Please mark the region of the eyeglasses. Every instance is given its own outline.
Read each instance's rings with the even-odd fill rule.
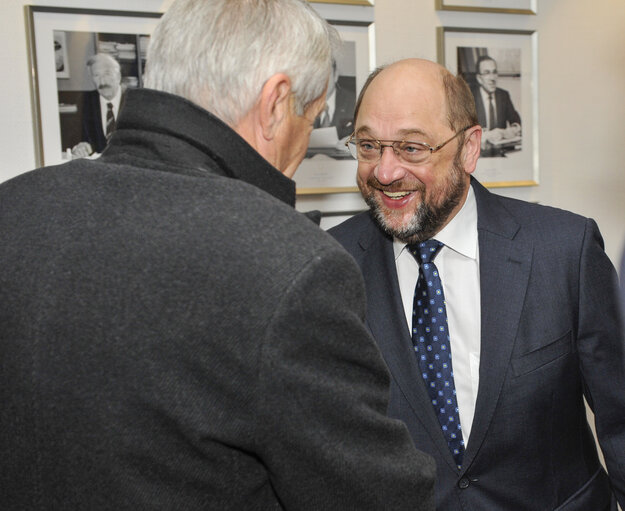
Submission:
[[[454,134],[451,138],[433,147],[428,144],[423,142],[383,140],[354,138],[354,132],[349,138],[345,144],[348,148],[352,156],[359,161],[367,163],[374,163],[381,159],[383,151],[385,147],[391,147],[398,158],[406,163],[415,164],[425,164],[430,158],[431,154],[441,149],[447,144],[473,126],[468,126]]]

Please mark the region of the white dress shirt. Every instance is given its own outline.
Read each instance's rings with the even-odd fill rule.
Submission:
[[[468,443],[475,410],[479,379],[481,319],[479,267],[479,252],[477,226],[477,207],[473,189],[469,186],[469,192],[464,205],[457,214],[434,238],[444,244],[434,261],[439,271],[445,297],[452,356],[452,364],[460,419],[465,447]],[[418,277],[418,263],[406,248],[406,243],[394,240],[394,250],[399,284],[407,325],[411,333],[414,290]],[[420,377],[416,373],[415,380]]]

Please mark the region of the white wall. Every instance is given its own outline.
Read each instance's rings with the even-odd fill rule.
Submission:
[[[625,3],[619,0],[538,0],[538,16],[446,12],[436,12],[433,0],[375,0],[375,19],[377,63],[382,64],[399,58],[416,56],[436,60],[436,26],[451,26],[509,29],[536,29],[538,33],[538,49],[540,186],[528,188],[500,189],[501,193],[568,209],[596,219],[604,235],[608,255],[616,262],[625,243],[625,129]],[[0,80],[0,152],[3,162],[0,168],[0,182],[35,167],[33,128],[24,8],[28,0],[1,0],[0,65],[4,79]],[[162,12],[172,0],[107,0],[106,9]],[[101,0],[31,0],[38,5],[89,8],[103,8]],[[348,202],[356,207],[360,204],[356,197],[342,195],[329,197],[323,200]],[[305,209],[319,199],[300,199],[300,208]]]

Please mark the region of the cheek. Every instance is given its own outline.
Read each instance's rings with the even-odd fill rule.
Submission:
[[[369,178],[373,175],[376,166],[369,164],[365,164],[358,161],[357,174],[357,179],[365,184]]]

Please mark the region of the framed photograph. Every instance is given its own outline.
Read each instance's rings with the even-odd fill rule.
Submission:
[[[437,27],[438,61],[453,73],[462,76],[470,86],[476,105],[478,120],[483,129],[481,154],[475,174],[476,178],[489,187],[531,186],[538,184],[538,117],[537,94],[537,35],[535,31],[481,29],[452,27]]]
[[[37,166],[61,163],[71,157],[71,149],[85,140],[95,122],[89,97],[98,94],[87,65],[90,58],[97,54],[104,54],[118,62],[121,75],[121,91],[131,87],[140,87],[149,37],[161,14],[145,12],[115,11],[35,6],[25,6],[32,74],[31,83]]]
[[[537,0],[436,0],[436,10],[464,11],[481,12],[503,13],[514,14],[536,14],[537,10]]]
[[[295,174],[298,195],[331,194],[349,192],[358,192],[356,181],[357,162],[351,156],[344,143],[353,131],[353,112],[357,96],[369,74],[375,67],[374,42],[373,8],[356,8],[349,6],[328,6],[324,9],[316,8],[340,33],[343,45],[333,68],[333,73],[328,88],[326,109],[317,120],[311,135],[307,155]]]

